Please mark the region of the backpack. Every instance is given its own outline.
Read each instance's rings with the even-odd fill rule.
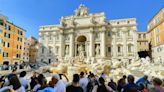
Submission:
[[[107,89],[105,85],[98,85],[97,92],[108,92]]]
[[[93,89],[95,85],[98,85],[98,81],[97,80],[91,81],[89,78],[89,81],[87,85],[87,92],[92,92]]]
[[[87,92],[92,92],[93,86],[91,81],[89,81],[87,85]]]

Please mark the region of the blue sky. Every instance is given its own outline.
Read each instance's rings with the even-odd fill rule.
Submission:
[[[83,4],[87,7],[89,8],[89,12],[92,13],[101,12],[105,12],[106,17],[108,20],[124,18],[133,18],[131,17],[137,18],[138,27],[138,31],[146,31],[147,29],[146,27],[149,20],[163,7],[164,7],[164,0],[0,0],[0,13],[7,16],[11,22],[27,30],[26,35],[26,37],[33,36],[37,38],[38,38],[38,32],[39,26],[43,25],[47,25],[58,24],[61,16],[68,16],[74,14],[74,10],[81,4]]]

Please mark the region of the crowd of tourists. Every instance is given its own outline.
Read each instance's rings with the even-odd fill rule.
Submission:
[[[148,80],[148,76],[146,75],[145,75],[136,81],[133,75],[125,75],[120,79],[116,82],[115,82],[111,77],[109,82],[106,81],[108,77],[103,73],[99,76],[91,72],[87,73],[82,72],[78,74],[74,74],[73,77],[72,81],[68,80],[67,76],[63,74],[54,74],[49,81],[48,81],[44,75],[45,74],[41,74],[34,72],[30,79],[26,79],[27,74],[26,71],[22,71],[20,74],[16,74],[16,73],[15,69],[12,73],[6,76],[1,76],[0,79],[0,92],[164,92],[163,84],[164,80],[158,79],[160,78],[155,78],[155,77],[150,80]]]

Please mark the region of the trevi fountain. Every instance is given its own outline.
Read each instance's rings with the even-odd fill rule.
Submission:
[[[32,75],[31,71],[36,71],[45,74],[49,79],[51,75],[56,73],[60,74],[64,74],[63,73],[67,75],[70,80],[74,73],[80,73],[81,71],[88,72],[90,71],[99,76],[103,72],[108,76],[107,80],[111,78],[118,79],[124,75],[131,74],[138,78],[144,75],[147,75],[151,77],[155,77],[164,78],[164,63],[154,62],[148,57],[144,58],[139,58],[137,52],[137,33],[136,20],[135,18],[111,20],[109,21],[105,19],[105,15],[103,12],[99,13],[92,14],[88,13],[88,9],[84,5],[80,5],[78,9],[76,10],[74,15],[70,16],[61,17],[60,24],[56,25],[51,25],[41,26],[39,29],[39,44],[40,42],[39,53],[37,63],[40,67],[38,70],[28,70],[30,71],[29,75]],[[48,62],[52,64],[45,64],[42,62]],[[50,73],[46,72],[49,71]]]

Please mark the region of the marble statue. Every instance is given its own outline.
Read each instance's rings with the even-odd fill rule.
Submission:
[[[98,44],[96,47],[96,55],[100,55],[100,46]]]
[[[81,44],[78,48],[79,56],[80,61],[84,59],[84,49],[82,45]]]
[[[88,15],[88,10],[82,3],[76,11],[75,10],[75,15],[78,16],[83,16]]]
[[[67,45],[65,51],[66,55],[70,54],[69,53],[69,47]]]
[[[61,17],[60,25],[61,24],[64,28],[66,25],[64,17]]]
[[[95,21],[95,17],[93,15],[90,20],[92,22],[90,23],[96,24],[98,22]]]

